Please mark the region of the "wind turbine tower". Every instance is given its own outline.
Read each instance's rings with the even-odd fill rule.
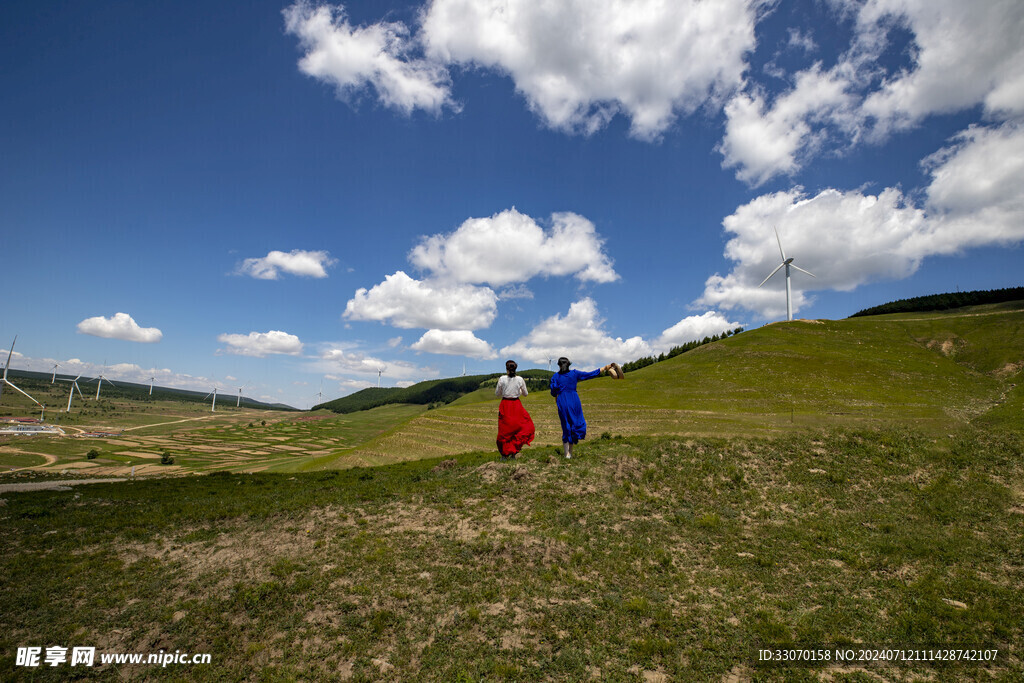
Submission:
[[[216,401],[218,389],[219,388],[215,386],[213,389],[204,399],[212,396],[213,398],[211,406],[211,412],[215,412]]]
[[[100,396],[100,392],[102,384],[105,381],[112,386],[116,387],[116,385],[108,379],[102,374],[96,378],[97,384],[97,390],[96,395],[94,400],[98,400]],[[91,379],[87,381],[92,381]]]
[[[382,367],[378,367],[378,382],[377,387],[380,388],[381,382],[381,377],[383,372],[386,368],[386,366],[380,366]]]
[[[787,258],[784,252],[778,233],[777,228],[774,228],[782,259],[782,263],[773,270],[758,287],[762,286],[783,267],[785,267],[786,291],[787,315],[787,320],[792,321],[791,284],[791,267],[812,277],[817,277],[808,271],[793,265],[794,257]]]
[[[81,398],[84,400],[84,397],[78,385],[77,380],[81,378],[81,374],[73,380],[68,380],[62,379],[62,381],[70,382],[71,384],[66,412],[70,413],[70,410],[74,393],[77,390]]]
[[[155,377],[151,377],[150,379],[151,383],[149,390],[149,396],[152,396],[154,381],[155,383]]]
[[[51,379],[51,384],[55,384],[55,377],[56,369],[61,366],[60,365],[59,363],[55,363],[53,366],[53,373]]]

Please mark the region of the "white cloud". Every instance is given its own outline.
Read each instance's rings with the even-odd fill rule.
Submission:
[[[498,357],[492,346],[485,341],[478,338],[470,330],[441,330],[433,329],[427,331],[418,341],[411,345],[412,350],[437,354],[464,356],[480,359],[491,359]]]
[[[738,167],[737,178],[753,186],[759,186],[776,175],[793,173],[800,167],[803,159],[816,153],[826,137],[825,128],[811,126],[826,118],[836,121],[843,119],[846,126],[853,125],[850,121],[853,99],[846,91],[847,83],[833,72],[822,72],[817,66],[797,75],[795,85],[791,91],[777,98],[771,108],[766,108],[765,98],[758,92],[740,93],[725,106],[726,133],[718,149],[724,156],[723,168]]]
[[[601,128],[619,112],[629,117],[633,136],[650,140],[667,129],[679,113],[687,114],[739,88],[746,65],[744,56],[754,49],[757,0],[718,0],[709,3],[696,0],[574,0],[554,3],[531,0],[434,0],[423,15],[421,34],[428,55],[441,62],[488,68],[509,75],[534,112],[552,128],[590,133]]]
[[[125,313],[120,312],[109,319],[101,316],[85,319],[76,326],[79,333],[106,338],[110,338],[143,343],[156,343],[162,339],[162,332],[156,328],[141,328],[132,317]]]
[[[611,361],[626,362],[652,354],[652,347],[639,336],[626,339],[611,337],[603,328],[604,321],[599,315],[596,304],[591,298],[585,298],[572,304],[565,316],[555,315],[543,321],[526,336],[501,349],[500,355],[514,358],[518,357],[534,363],[546,363],[549,358],[568,357],[577,365],[603,365]]]
[[[337,386],[342,395],[347,395],[366,388],[376,387],[376,383],[366,380],[349,379],[332,375],[326,375],[327,379],[337,382]]]
[[[1024,4],[1017,2],[964,2],[960,0],[869,0],[860,7],[858,20],[860,32],[883,32],[896,19],[913,33],[915,46],[913,67],[885,80],[880,89],[868,96],[864,104],[866,112],[877,119],[876,125],[881,133],[913,125],[930,114],[953,112],[981,104],[989,116],[998,117],[1024,114],[1024,71],[1020,66],[1024,61]]]
[[[772,226],[778,227],[787,256],[795,257],[795,264],[817,275],[813,280],[798,271],[792,275],[794,312],[809,302],[805,289],[848,291],[864,283],[904,278],[914,273],[925,258],[979,246],[1018,244],[1024,238],[1024,125],[1009,123],[994,127],[972,127],[955,138],[952,144],[925,160],[933,178],[926,191],[925,209],[918,208],[897,189],[889,188],[875,195],[829,189],[809,198],[800,189],[764,195],[741,207],[722,222],[730,237],[724,255],[735,264],[727,275],[712,275],[696,304],[727,309],[743,308],[771,318],[785,313],[784,278],[781,273],[759,290],[758,285],[781,261]]]
[[[270,354],[293,355],[302,354],[303,344],[297,336],[282,331],[272,330],[265,333],[251,332],[247,335],[239,334],[222,334],[218,336],[218,341],[227,345],[226,352],[233,354],[256,357],[264,357]]]
[[[360,27],[352,27],[346,19],[343,6],[314,5],[301,0],[283,11],[287,32],[297,36],[305,53],[299,63],[300,70],[313,78],[334,85],[340,98],[348,100],[369,86],[374,89],[381,104],[398,109],[408,114],[417,108],[438,114],[445,105],[454,107],[449,90],[449,76],[444,66],[412,55],[417,44],[410,38],[408,28],[400,23],[381,23]]]
[[[906,252],[927,254],[948,254],[979,246],[1016,244],[1024,240],[1024,146],[1024,124],[1009,123],[996,127],[972,127],[955,137],[952,144],[925,160],[924,167],[931,172],[932,180],[927,189],[926,211],[930,218],[927,228],[909,239],[904,247]]]
[[[328,344],[320,352],[312,368],[317,372],[326,373],[337,381],[349,376],[372,378],[372,386],[376,386],[379,369],[383,369],[382,375],[384,382],[407,381],[416,382],[438,377],[440,372],[435,368],[420,366],[404,361],[392,360],[386,361],[340,344]]]
[[[312,251],[294,250],[290,252],[274,251],[269,251],[267,257],[246,259],[238,266],[238,272],[260,279],[277,280],[282,272],[294,275],[317,278],[327,278],[326,268],[337,262],[325,251]]]
[[[510,285],[503,288],[498,292],[499,300],[503,300],[526,299],[531,300],[534,298],[534,294],[529,288],[522,284]]]
[[[688,316],[666,330],[651,344],[653,351],[657,353],[666,352],[672,348],[693,341],[697,341],[742,327],[739,322],[731,322],[724,316],[716,311],[708,311],[700,315]]]
[[[453,330],[479,329],[488,327],[495,318],[497,297],[490,288],[467,285],[447,285],[432,281],[415,280],[402,271],[398,271],[370,289],[360,288],[348,302],[343,316],[350,320],[363,320],[388,321],[391,325],[401,328],[419,328]]]
[[[930,115],[952,113],[980,105],[990,120],[1006,120],[1024,114],[1024,41],[1024,4],[1017,2],[989,2],[967,3],[957,0],[832,0],[832,4],[854,17],[856,28],[850,49],[826,72],[817,64],[792,76],[792,88],[772,99],[752,82],[726,106],[727,130],[719,147],[725,168],[737,168],[736,177],[756,187],[777,175],[792,174],[823,149],[839,152],[864,140],[883,143],[893,132],[913,127]],[[883,56],[893,49],[899,27],[911,35],[907,68],[885,71]]]
[[[409,259],[414,265],[430,271],[438,278],[470,283],[487,283],[494,286],[526,281],[538,275],[562,276],[573,275],[582,281],[609,282],[618,279],[610,258],[603,251],[603,240],[599,237],[593,224],[585,218],[570,212],[554,213],[551,218],[552,228],[547,232],[532,218],[512,208],[486,218],[467,219],[454,233],[435,235],[424,239],[410,252]]]

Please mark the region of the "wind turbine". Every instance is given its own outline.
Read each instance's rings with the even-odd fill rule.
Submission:
[[[386,366],[382,366],[378,367],[378,382],[377,386],[379,389],[381,382],[381,376],[384,370],[386,370]]]
[[[236,403],[236,407],[240,407],[240,402],[242,395],[242,390],[248,385],[246,384],[242,384],[244,385],[238,387],[238,395]]]
[[[101,373],[98,377],[87,380],[85,382],[97,381],[97,390],[96,395],[94,400],[98,400],[100,396],[100,392],[103,382],[105,381],[112,386],[116,387],[116,385],[102,374]]]
[[[7,361],[4,367],[3,376],[0,380],[0,392],[2,392],[2,388],[4,385],[9,386],[28,398],[42,409],[41,419],[43,419],[45,412],[45,406],[32,397],[24,391],[19,388],[8,379],[8,371],[13,353],[13,349],[17,338],[16,335],[11,347]]]
[[[51,384],[55,384],[55,377],[56,369],[61,366],[60,365],[59,363],[55,363],[53,366],[53,373],[51,379]]]
[[[208,394],[204,398],[204,400],[212,395],[213,398],[211,408],[211,412],[215,412],[216,401],[218,388],[217,386],[214,386],[213,390]]]
[[[155,377],[150,377],[151,385],[149,389],[149,396],[152,396],[153,386],[155,381]]]
[[[81,391],[78,385],[77,380],[81,378],[81,373],[79,376],[72,380],[61,379],[63,381],[72,383],[71,384],[66,412],[70,413],[70,410],[74,393],[77,390],[81,398],[84,400],[84,396]]]
[[[785,267],[786,289],[787,315],[787,320],[792,321],[791,287],[791,280],[790,269],[792,268],[811,276],[816,277],[810,272],[793,265],[793,257],[787,258],[785,254],[776,228],[774,228],[782,259],[782,263],[773,270],[758,287],[762,286],[784,266]]]

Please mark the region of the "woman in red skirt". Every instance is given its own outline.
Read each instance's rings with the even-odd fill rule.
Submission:
[[[531,443],[535,435],[535,426],[529,414],[520,402],[519,397],[529,395],[524,379],[516,375],[517,364],[510,359],[506,363],[506,375],[500,377],[497,383],[495,394],[502,398],[499,408],[499,423],[497,441],[497,446],[502,458],[515,457],[523,447]]]

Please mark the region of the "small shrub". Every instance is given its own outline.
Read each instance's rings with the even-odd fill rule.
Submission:
[[[90,460],[96,459],[100,454],[98,450],[96,449],[92,449],[88,452],[87,457],[87,459]]]
[[[174,465],[174,458],[170,451],[164,451],[161,457],[160,463],[163,465]]]

